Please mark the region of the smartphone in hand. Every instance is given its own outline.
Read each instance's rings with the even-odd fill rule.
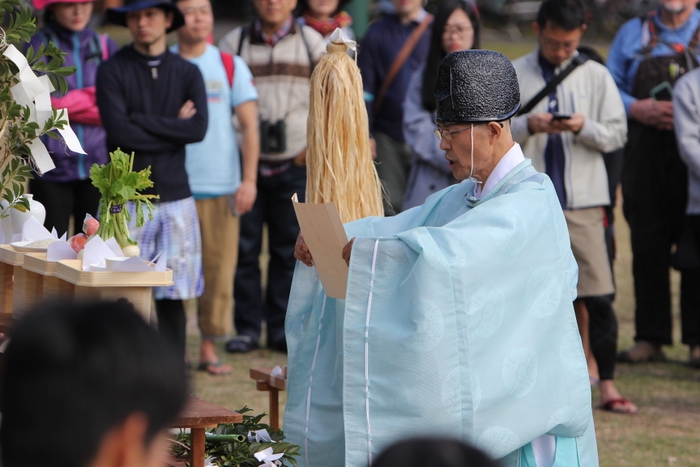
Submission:
[[[552,114],[553,115],[552,120],[554,121],[567,120],[572,118],[572,114],[562,113],[557,112]]]

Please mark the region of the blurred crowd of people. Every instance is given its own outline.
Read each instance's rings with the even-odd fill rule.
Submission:
[[[58,168],[31,182],[30,190],[47,208],[46,225],[66,232],[71,215],[77,220],[97,211],[98,193],[88,179],[91,164],[108,162],[108,152],[117,148],[136,152],[136,169],[152,166],[153,192],[160,195],[154,219],[134,232],[146,253],[166,249],[176,285],[155,291],[157,316],[162,333],[184,354],[185,344],[185,300],[197,298],[202,344],[197,368],[215,375],[232,371],[217,358],[216,343],[222,341],[227,352],[244,353],[260,347],[265,322],[268,348],[286,352],[284,323],[294,267],[294,247],[299,231],[290,199],[295,192],[303,200],[306,180],[305,155],[310,76],[336,27],[353,39],[352,19],[344,10],[347,0],[254,0],[257,19],[226,34],[216,48],[211,42],[214,19],[210,0],[126,0],[123,6],[106,10],[107,21],[129,28],[134,41],[120,50],[109,37],[88,27],[93,1],[33,0],[35,8],[44,12],[44,25],[30,41],[34,47],[51,40],[66,52],[66,64],[76,66],[76,73],[68,78],[68,94],[52,97],[54,105],[69,110],[72,125],[88,155],[72,154],[60,140],[51,140],[49,150]],[[546,0],[533,27],[538,43],[533,52],[513,62],[519,77],[522,109],[512,122],[513,137],[537,169],[551,177],[564,212],[579,270],[578,298],[574,304],[592,383],[601,387],[601,405],[608,410],[631,413],[637,408],[617,392],[613,383],[615,361],[636,362],[664,360],[662,346],[672,344],[670,266],[681,270],[682,342],[690,347],[689,364],[700,368],[700,130],[695,95],[699,89],[700,15],[696,0],[663,0],[645,17],[632,19],[621,28],[610,47],[607,65],[594,49],[580,45],[587,29],[585,7],[580,0]],[[362,75],[376,165],[385,190],[385,214],[392,215],[422,204],[430,196],[457,181],[434,134],[436,113],[434,93],[440,61],[451,52],[480,48],[481,25],[478,8],[470,0],[445,0],[432,15],[424,9],[425,0],[393,0],[386,13],[371,25],[361,41],[357,61]],[[617,355],[617,324],[613,309],[614,207],[619,184],[624,198],[623,211],[631,230],[635,300],[636,345]],[[270,252],[267,266],[260,266],[265,231]],[[178,44],[168,49],[165,34],[176,30]],[[237,335],[229,339],[232,323]]]
[[[215,343],[224,339],[227,352],[244,353],[259,347],[265,321],[268,347],[285,352],[284,320],[294,266],[293,249],[299,230],[289,199],[295,192],[303,197],[306,180],[305,157],[309,78],[332,32],[338,27],[353,39],[352,19],[344,10],[344,0],[255,0],[256,20],[227,34],[216,48],[211,42],[214,20],[210,0],[127,2],[106,12],[107,21],[130,28],[134,42],[119,51],[114,41],[88,27],[93,1],[34,0],[34,8],[43,11],[44,25],[30,41],[34,48],[51,40],[66,52],[66,64],[76,66],[76,73],[68,78],[69,93],[53,97],[54,105],[68,108],[73,126],[88,154],[72,154],[60,140],[51,140],[49,149],[58,169],[32,181],[29,189],[47,206],[47,226],[66,232],[71,215],[76,219],[97,211],[98,193],[87,178],[91,164],[106,162],[108,149],[135,150],[139,167],[151,166],[159,201],[157,220],[138,230],[143,242],[168,251],[176,285],[155,295],[161,328],[183,350],[185,321],[182,300],[198,298],[202,347],[199,368],[216,375],[230,371],[216,356]],[[534,26],[539,47],[516,62],[525,112],[514,119],[513,134],[537,168],[552,178],[567,217],[580,271],[579,297],[575,306],[593,383],[605,387],[614,372],[617,326],[613,309],[614,205],[620,181],[624,199],[623,210],[631,229],[634,260],[636,345],[618,355],[620,361],[633,362],[664,359],[661,347],[672,343],[669,265],[682,269],[681,304],[684,343],[690,346],[690,365],[700,366],[700,295],[694,290],[700,276],[698,253],[697,153],[693,115],[693,73],[682,81],[680,98],[672,93],[676,82],[696,66],[700,15],[693,0],[665,0],[645,17],[626,22],[612,43],[606,68],[595,50],[580,44],[587,28],[585,6],[577,0],[545,1]],[[420,205],[432,194],[456,182],[433,133],[435,126],[435,87],[439,63],[448,53],[480,47],[480,17],[474,1],[460,0],[443,1],[433,15],[425,11],[423,0],[396,0],[383,6],[385,12],[366,32],[358,55],[377,166],[384,187],[386,216]],[[267,268],[259,266],[265,225],[270,254]],[[164,34],[177,29],[178,45],[167,51]],[[143,76],[138,81],[118,73],[132,64]],[[627,410],[635,410],[615,390],[602,400],[623,401]],[[237,336],[227,340],[232,322]]]
[[[133,42],[119,49],[109,37],[88,27],[94,0],[32,0],[35,8],[43,11],[44,25],[30,41],[35,48],[50,41],[66,52],[66,64],[76,67],[65,94],[52,96],[54,106],[68,108],[72,125],[88,155],[72,154],[61,140],[50,140],[48,147],[57,169],[30,182],[30,192],[47,207],[46,225],[67,232],[71,216],[77,221],[97,212],[99,194],[88,178],[91,164],[108,162],[108,151],[136,152],[135,171],[151,166],[154,194],[160,195],[153,218],[132,231],[146,257],[166,250],[175,285],[154,291],[159,332],[182,361],[185,354],[185,300],[197,299],[201,347],[196,369],[216,375],[232,372],[217,356],[217,342],[229,353],[245,353],[261,347],[265,328],[267,348],[286,353],[285,319],[295,265],[294,251],[300,230],[290,200],[295,193],[303,201],[306,182],[306,130],[311,75],[336,27],[353,39],[352,18],[343,10],[349,0],[284,0],[253,0],[257,18],[225,35],[217,46],[212,44],[214,17],[210,0],[125,0],[122,6],[106,10],[106,20],[129,29]],[[605,60],[592,48],[580,45],[587,29],[585,6],[581,0],[544,0],[533,27],[538,44],[532,52],[512,62],[519,81],[520,109],[506,128],[536,169],[550,177],[564,216],[579,273],[574,308],[591,383],[600,387],[600,407],[610,412],[634,414],[638,407],[621,395],[614,384],[615,362],[664,361],[663,346],[672,344],[670,267],[681,270],[680,305],[683,343],[689,347],[689,365],[700,369],[700,16],[697,0],[660,0],[654,10],[621,26]],[[454,162],[445,160],[444,144],[478,123],[454,131],[436,130],[438,68],[448,54],[482,47],[479,10],[471,0],[444,0],[432,14],[425,10],[425,0],[393,0],[363,36],[357,53],[377,170],[385,189],[385,216],[411,210],[456,181]],[[631,231],[635,306],[635,345],[619,353],[613,272],[615,256],[614,210],[621,185],[623,213]],[[117,417],[150,431],[128,406]],[[184,402],[175,395],[162,420],[171,419]],[[56,330],[38,321],[49,343]],[[166,36],[175,31],[178,44],[168,48]],[[265,236],[270,258],[260,266]],[[473,180],[473,139],[471,172],[459,178]],[[476,71],[488,82],[490,69]],[[86,319],[70,312],[64,319]]]

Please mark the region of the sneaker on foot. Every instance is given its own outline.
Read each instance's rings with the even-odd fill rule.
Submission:
[[[258,342],[251,337],[246,335],[240,335],[231,339],[226,343],[224,347],[227,353],[247,353],[258,348],[259,346]]]
[[[651,362],[656,362],[665,361],[666,359],[665,355],[661,349],[661,344],[655,344],[645,341],[637,341],[635,345],[628,349],[619,353],[616,359],[620,362],[634,363]]]

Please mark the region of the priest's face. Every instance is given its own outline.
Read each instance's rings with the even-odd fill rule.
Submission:
[[[460,181],[473,177],[484,183],[495,166],[494,157],[494,143],[492,125],[501,126],[496,122],[489,123],[480,123],[472,125],[464,123],[443,125],[439,126],[442,136],[440,148],[445,151],[445,157],[455,178]]]

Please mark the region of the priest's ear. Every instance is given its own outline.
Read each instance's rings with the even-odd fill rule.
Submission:
[[[489,131],[490,136],[493,137],[497,138],[501,136],[501,134],[504,130],[504,122],[500,121],[492,121],[487,124]]]

